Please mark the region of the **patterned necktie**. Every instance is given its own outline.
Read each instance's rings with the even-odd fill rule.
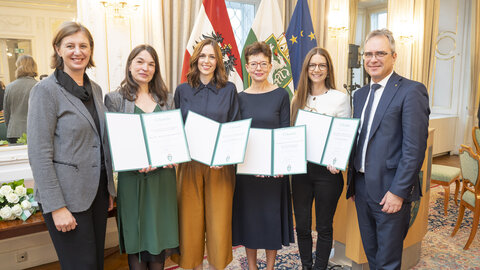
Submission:
[[[379,84],[372,84],[371,86],[369,98],[365,109],[364,116],[362,124],[362,128],[359,137],[355,155],[354,166],[357,172],[358,171],[359,171],[361,167],[362,163],[362,157],[363,149],[365,144],[370,114],[374,98],[375,92],[377,90],[382,86]]]

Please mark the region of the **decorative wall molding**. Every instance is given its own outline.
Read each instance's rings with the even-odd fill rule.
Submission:
[[[33,30],[32,25],[32,20],[33,18],[28,16],[10,15],[4,14],[4,12],[0,12],[0,29],[3,29],[2,32],[19,33],[31,33]]]
[[[76,18],[76,5],[74,0],[35,1],[31,0],[19,1],[6,1],[0,0],[0,38],[5,39],[26,39],[31,41],[32,49],[31,53],[37,63],[39,74],[50,74],[52,71],[49,66],[49,60],[52,52],[51,45],[51,41],[56,30],[61,23],[65,21],[70,21]],[[9,83],[11,79],[6,77],[5,65],[0,63],[2,67],[0,74],[4,82]],[[37,5],[43,4],[41,9],[37,8]]]
[[[41,0],[0,0],[0,6],[11,7],[25,9],[53,10],[63,12],[76,12],[76,0],[47,0],[49,1]]]

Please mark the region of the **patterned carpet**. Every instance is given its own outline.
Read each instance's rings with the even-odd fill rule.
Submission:
[[[460,228],[455,237],[450,236],[456,223],[458,212],[458,207],[454,203],[453,195],[454,189],[452,184],[452,186],[448,211],[448,215],[444,217],[443,206],[443,187],[432,187],[431,192],[428,231],[422,243],[422,252],[420,261],[413,269],[480,269],[480,231],[476,236],[468,251],[462,250],[469,236],[472,224],[472,212],[466,209],[464,219]],[[288,247],[285,247],[277,253],[275,269],[282,270],[297,269],[301,269],[301,265],[297,245],[293,244]],[[235,247],[233,253],[234,259],[226,269],[233,270],[248,269],[244,247]],[[265,269],[266,265],[266,258],[263,250],[258,252],[258,261],[259,269]],[[208,267],[206,259],[203,266]],[[348,266],[343,269],[350,269]],[[174,269],[178,267],[173,267],[169,269]]]
[[[458,207],[454,203],[454,185],[451,186],[448,215],[444,216],[443,203],[444,192],[442,187],[436,187],[431,189],[428,231],[422,243],[422,248],[421,261],[412,269],[480,269],[480,231],[475,237],[469,249],[465,251],[463,248],[470,234],[473,218],[473,214],[471,210],[466,209],[464,218],[458,233],[453,237],[450,236],[456,223],[458,214]]]

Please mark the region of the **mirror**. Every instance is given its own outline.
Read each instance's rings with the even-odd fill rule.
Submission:
[[[15,74],[16,67],[15,63],[21,55],[31,55],[34,59],[38,67],[38,75],[47,74],[51,74],[53,70],[49,68],[50,61],[50,57],[52,53],[51,42],[57,28],[62,22],[74,20],[76,16],[76,0],[33,0],[11,1],[0,0],[0,43],[0,81],[7,85],[16,79]],[[2,135],[5,125],[0,118],[0,135]],[[0,92],[0,97],[3,101],[3,96]],[[34,79],[39,80],[39,76]],[[4,114],[0,114],[1,119]]]
[[[32,55],[31,40],[25,39],[10,39],[0,38],[0,50],[2,55],[1,57],[2,61],[7,62],[2,64],[7,67],[5,70],[5,79],[4,84],[7,84],[15,80],[15,72],[16,68],[15,63],[20,55],[25,54]]]

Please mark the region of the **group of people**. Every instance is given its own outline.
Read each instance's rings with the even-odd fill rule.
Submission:
[[[114,186],[109,145],[105,127],[105,111],[137,114],[180,109],[184,120],[190,110],[221,123],[252,118],[252,127],[273,129],[292,125],[295,121],[298,108],[338,117],[351,117],[349,97],[336,89],[332,60],[328,52],[321,48],[313,48],[305,58],[298,87],[291,104],[286,90],[270,83],[267,78],[272,68],[272,53],[269,46],[261,41],[245,47],[246,69],[252,80],[251,86],[240,93],[227,77],[220,47],[213,39],[204,39],[197,44],[190,59],[187,81],[177,87],[173,96],[167,88],[160,73],[158,54],[150,45],[140,45],[134,48],[127,59],[125,77],[116,91],[107,94],[103,103],[101,88],[85,74],[87,68],[94,66],[93,55],[94,42],[89,30],[77,22],[67,22],[61,26],[52,43],[54,51],[51,66],[56,72],[34,86],[30,94],[27,129],[29,158],[35,182],[35,197],[39,203],[58,256],[62,269],[102,269],[107,216],[116,196],[120,251],[128,254],[128,262],[131,269],[163,269],[166,258],[170,257],[184,269],[202,269],[206,246],[210,269],[224,269],[232,260],[232,246],[243,245],[246,251],[249,269],[257,269],[257,249],[266,249],[267,269],[273,269],[277,250],[294,242],[292,197],[302,269],[326,269],[332,245],[333,217],[344,183],[342,174],[332,166],[325,167],[308,162],[307,174],[292,176],[291,186],[288,176],[236,175],[234,165],[211,167],[195,161],[159,168],[148,167],[137,171],[119,172],[117,190]],[[373,95],[373,112],[368,116],[369,105],[364,106],[371,86],[360,89],[354,98],[353,116],[362,119],[358,142],[354,144],[349,170],[349,196],[355,194],[363,242],[371,269],[399,269],[403,239],[408,229],[409,202],[418,198],[420,193],[418,175],[425,148],[428,123],[428,97],[424,86],[401,77],[392,71],[396,56],[393,38],[387,29],[370,33],[365,44],[366,71],[372,76],[372,83],[382,85]],[[317,240],[314,263],[312,257],[311,212],[315,200]],[[363,119],[368,123],[366,140],[364,134]]]

